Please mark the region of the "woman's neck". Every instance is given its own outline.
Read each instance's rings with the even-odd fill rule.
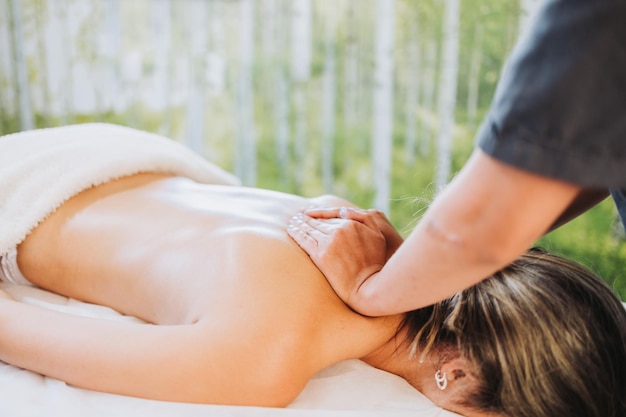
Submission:
[[[361,359],[368,364],[377,368],[394,374],[403,378],[416,389],[423,392],[424,380],[428,377],[430,380],[434,372],[433,365],[424,361],[420,361],[418,355],[411,354],[410,349],[410,344],[406,342],[406,332],[401,330],[386,343],[376,350],[367,355]]]

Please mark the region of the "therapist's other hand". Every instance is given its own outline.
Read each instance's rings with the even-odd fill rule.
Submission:
[[[308,210],[293,217],[288,228],[288,233],[309,255],[316,265],[325,276],[339,297],[351,307],[358,311],[364,295],[359,292],[364,282],[380,271],[385,263],[402,242],[402,238],[388,221],[382,212],[375,210],[365,210],[349,208],[335,208],[331,209],[314,209]]]

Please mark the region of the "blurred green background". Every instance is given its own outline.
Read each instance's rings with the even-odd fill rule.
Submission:
[[[445,121],[450,122],[450,178],[471,154],[475,132],[490,103],[505,60],[538,4],[537,0],[52,0],[0,0],[0,134],[35,128],[96,121],[116,123],[159,133],[189,145],[212,161],[242,176],[246,184],[310,196],[332,192],[365,207],[374,206],[380,169],[373,163],[377,93],[381,89],[379,71],[390,64],[388,116],[391,122],[388,215],[396,227],[407,236],[435,194],[437,166],[441,161]],[[622,270],[626,256],[624,234],[610,199],[537,242],[542,247],[576,260],[598,273],[626,300],[626,277]],[[381,57],[376,48],[383,28],[391,30],[393,47]],[[445,70],[455,78],[452,104],[444,101],[442,91],[451,84]],[[455,41],[455,60],[449,61],[449,40]],[[391,6],[392,20],[380,11]],[[457,24],[449,19],[456,14]]]

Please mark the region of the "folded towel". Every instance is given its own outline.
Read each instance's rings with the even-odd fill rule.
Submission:
[[[199,182],[210,183],[239,184],[238,179],[175,141],[161,136],[125,127],[108,124],[84,124],[28,131],[0,137],[0,255],[22,242],[31,230],[71,197],[86,189],[117,178],[139,173],[165,173],[187,177]]]

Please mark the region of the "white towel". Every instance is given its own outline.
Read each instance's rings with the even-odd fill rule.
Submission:
[[[239,184],[237,178],[199,156],[175,141],[158,135],[110,124],[83,124],[55,128],[27,131],[0,137],[0,255],[18,245],[32,229],[71,197],[86,189],[113,179],[138,173],[167,173],[189,177],[197,182]]]

